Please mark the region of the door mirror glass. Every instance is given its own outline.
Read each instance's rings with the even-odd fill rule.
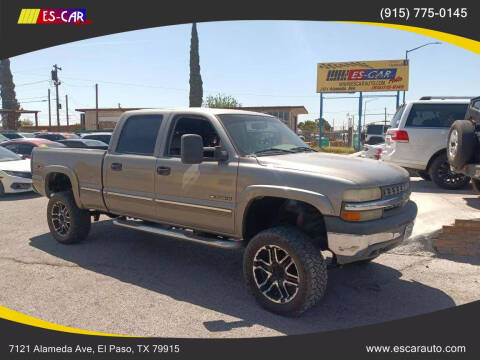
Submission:
[[[203,140],[201,136],[196,134],[185,134],[181,136],[181,159],[182,163],[189,164],[200,164],[203,159]]]

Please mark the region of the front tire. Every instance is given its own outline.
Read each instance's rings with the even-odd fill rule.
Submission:
[[[445,189],[451,190],[455,190],[463,188],[469,183],[470,179],[469,177],[462,174],[456,173],[451,171],[449,162],[448,162],[446,153],[442,153],[433,160],[429,168],[429,174],[433,182],[438,186]]]
[[[243,270],[248,289],[254,296],[259,304],[266,309],[277,314],[295,316],[299,315],[314,305],[323,297],[327,283],[327,272],[326,263],[319,248],[315,246],[309,237],[294,227],[282,226],[262,231],[251,239],[245,251]]]
[[[67,191],[63,192],[55,193],[49,200],[47,208],[47,220],[50,231],[52,235],[59,243],[66,244],[71,244],[79,242],[85,239],[88,235],[91,225],[91,216],[88,210],[84,210],[77,207],[72,192]]]

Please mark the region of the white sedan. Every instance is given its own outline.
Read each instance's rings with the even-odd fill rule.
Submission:
[[[20,156],[5,148],[0,147],[0,196],[6,193],[16,193],[32,191],[32,186],[30,160],[28,159],[23,160]]]

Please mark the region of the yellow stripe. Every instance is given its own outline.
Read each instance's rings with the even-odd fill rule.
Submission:
[[[36,25],[36,21],[37,22],[40,10],[41,9],[34,9],[34,22]]]
[[[407,31],[438,39],[463,48],[478,54],[480,54],[480,42],[478,41],[455,35],[439,31],[433,30],[417,27],[385,23],[363,22],[345,21],[349,23],[353,23],[385,27],[400,30]]]
[[[31,13],[31,9],[26,9],[25,21],[23,22],[26,24],[30,24],[31,22],[30,23]]]
[[[134,337],[132,336],[105,333],[92,331],[79,329],[74,328],[56,324],[38,319],[15,311],[2,306],[0,306],[0,318],[1,318],[23,324],[37,327],[52,330],[78,334],[91,335],[103,336],[122,337]]]
[[[24,22],[25,15],[26,13],[26,9],[22,9],[20,15],[19,14],[18,24],[23,24]]]
[[[34,24],[36,21],[35,17],[34,19],[35,13],[35,9],[29,9],[30,14],[29,21],[30,24]]]

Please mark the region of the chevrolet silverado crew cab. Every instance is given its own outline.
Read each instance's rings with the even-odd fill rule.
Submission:
[[[401,106],[392,119],[391,128],[387,131],[385,144],[381,156],[382,161],[398,165],[417,173],[424,179],[433,181],[439,187],[452,190],[460,189],[467,185],[470,180],[469,176],[451,171],[447,158],[447,139],[450,128],[454,121],[458,119],[464,119],[470,100],[466,98],[444,97],[423,97],[419,100],[410,102]]]
[[[259,113],[226,109],[187,108],[170,110],[138,110],[124,113],[115,128],[108,150],[84,149],[34,149],[32,163],[33,185],[37,192],[48,197],[47,220],[52,236],[63,245],[78,242],[87,237],[92,219],[97,220],[101,213],[112,217],[114,225],[224,248],[244,248],[243,272],[248,287],[260,304],[272,312],[291,315],[299,314],[316,303],[324,294],[327,283],[327,266],[321,251],[330,250],[334,263],[366,262],[397,245],[410,234],[417,211],[415,203],[409,200],[410,193],[408,173],[399,167],[376,161],[315,152],[277,118]]]
[[[471,177],[473,186],[476,191],[480,193],[480,102],[480,97],[476,97],[471,100],[464,120],[458,120],[454,122],[450,130],[448,140],[447,157],[453,171]]]

